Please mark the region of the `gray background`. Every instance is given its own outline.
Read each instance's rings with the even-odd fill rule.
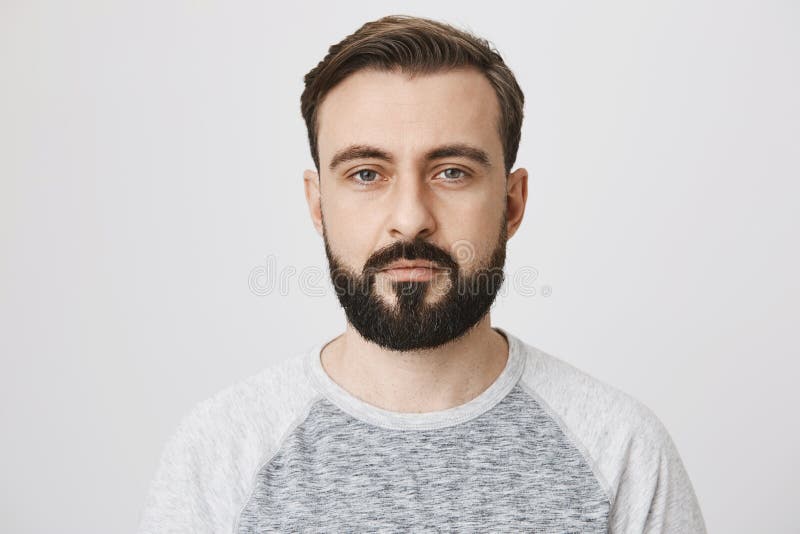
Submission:
[[[73,2],[4,0],[0,5],[0,405],[2,486],[0,532],[132,532],[163,444],[184,412],[219,389],[340,330],[345,320],[328,282],[322,241],[313,230],[303,196],[301,171],[312,166],[298,104],[304,75],[334,43],[366,21],[394,12],[432,16],[472,30],[495,43],[526,91],[526,120],[517,164],[531,171],[526,221],[509,243],[507,290],[494,306],[493,323],[641,399],[662,418],[680,449],[712,533],[798,532],[793,510],[800,500],[797,455],[798,360],[798,144],[800,140],[798,3],[794,2],[436,2],[289,3],[186,1]]]

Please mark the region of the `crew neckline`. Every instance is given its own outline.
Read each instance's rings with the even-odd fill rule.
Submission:
[[[508,346],[508,357],[503,369],[490,386],[477,396],[463,404],[442,410],[419,413],[400,412],[383,409],[357,398],[334,381],[323,368],[321,361],[321,353],[324,347],[333,341],[336,337],[317,343],[307,351],[304,360],[304,369],[308,378],[319,394],[342,410],[360,421],[388,429],[401,430],[427,430],[453,426],[470,420],[486,412],[502,400],[513,388],[523,374],[525,362],[520,340],[501,327],[491,327],[506,338]]]

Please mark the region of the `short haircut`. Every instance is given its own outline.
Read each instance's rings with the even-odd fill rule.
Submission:
[[[362,69],[389,71],[398,69],[412,75],[433,73],[461,67],[474,67],[484,74],[494,89],[498,100],[500,113],[497,127],[502,142],[505,171],[507,176],[515,162],[521,135],[523,115],[524,95],[513,74],[489,41],[444,23],[429,19],[404,15],[391,15],[366,23],[353,33],[329,48],[328,53],[304,78],[305,88],[301,97],[301,111],[307,127],[311,154],[318,173],[320,168],[317,138],[318,132],[318,109],[327,93],[348,76]]]

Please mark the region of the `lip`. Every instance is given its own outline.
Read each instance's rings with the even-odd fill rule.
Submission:
[[[412,269],[423,269],[444,270],[434,263],[429,261],[407,261],[400,261],[394,262],[382,270],[385,271],[393,270]]]
[[[421,267],[393,268],[383,270],[382,273],[395,281],[416,281],[420,282],[427,281],[431,281],[440,273],[444,271],[443,269],[433,268],[426,266]]]

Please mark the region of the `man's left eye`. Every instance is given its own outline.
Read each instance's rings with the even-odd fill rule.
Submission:
[[[450,180],[455,181],[461,179],[465,176],[465,172],[459,169],[455,168],[449,168],[442,171],[439,175],[443,175]]]

